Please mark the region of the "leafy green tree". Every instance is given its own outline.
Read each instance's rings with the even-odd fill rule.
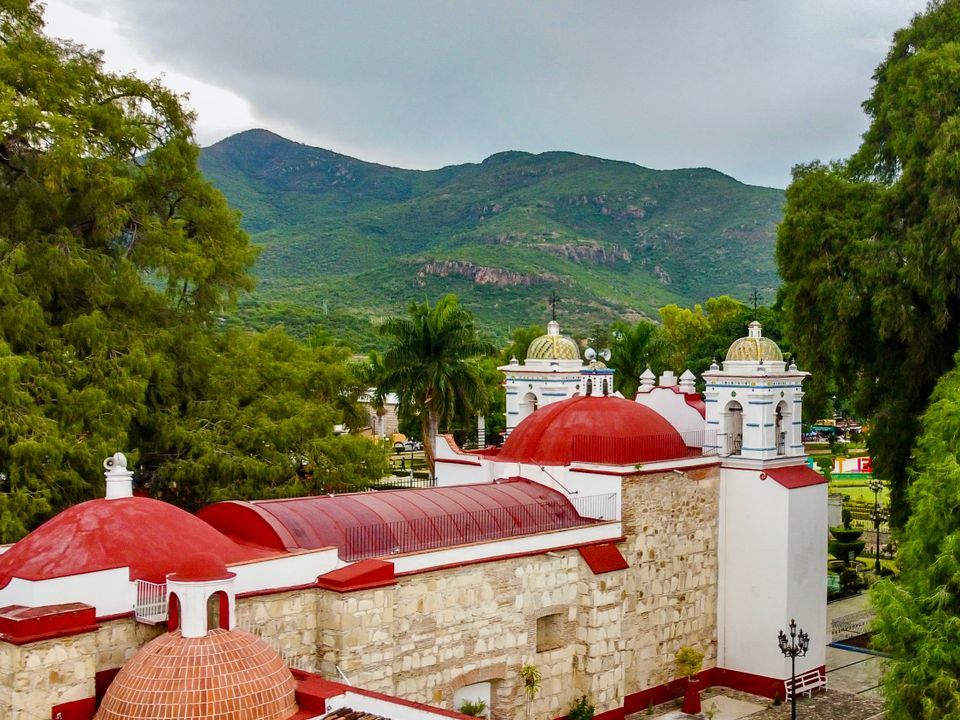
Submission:
[[[381,450],[365,439],[332,437],[333,423],[352,423],[357,385],[341,348],[300,346],[278,331],[261,335],[219,331],[219,317],[239,293],[253,286],[247,271],[256,256],[233,211],[199,173],[190,116],[175,95],[155,82],[104,72],[99,53],[44,37],[40,5],[26,0],[0,2],[0,535],[5,542],[17,539],[52,512],[102,493],[102,458],[120,449],[130,452],[140,479],[161,495],[191,508],[222,496],[260,497],[296,491],[304,467],[328,466],[360,483],[377,476],[383,463]]]
[[[789,318],[789,333],[803,365],[814,372],[811,394],[822,396],[831,381],[851,399],[854,411],[871,419],[869,442],[876,473],[893,481],[894,521],[902,524],[909,507],[905,501],[906,469],[919,426],[917,421],[938,378],[951,367],[960,338],[960,201],[960,96],[954,90],[960,83],[960,57],[956,40],[960,33],[960,2],[933,2],[905,28],[896,33],[886,60],[875,70],[873,95],[863,104],[872,122],[857,153],[847,161],[825,165],[814,163],[796,168],[778,235],[777,258],[784,284],[782,301]]]
[[[904,529],[898,558],[902,574],[898,582],[886,580],[875,586],[873,600],[877,610],[874,645],[892,654],[887,666],[883,688],[890,720],[957,720],[960,716],[960,655],[957,651],[960,634],[960,516],[955,510],[960,504],[960,369],[954,368],[943,377],[933,393],[930,406],[922,416],[911,485],[908,494],[913,512]]]
[[[521,363],[525,360],[529,346],[535,339],[545,334],[547,330],[539,325],[532,325],[525,327],[517,328],[512,332],[510,344],[505,347],[500,356],[500,364],[508,364],[514,356]]]
[[[429,302],[413,303],[408,307],[408,317],[390,318],[381,327],[381,334],[389,340],[389,347],[383,357],[385,370],[378,392],[396,392],[399,397],[399,413],[419,418],[426,461],[432,474],[434,470],[434,441],[442,422],[462,421],[487,408],[487,394],[480,362],[481,357],[496,352],[491,344],[477,337],[471,313],[461,306],[455,294],[447,294],[431,308]]]
[[[657,376],[662,372],[670,347],[661,329],[651,321],[641,320],[634,325],[623,322],[613,324],[611,357],[607,364],[616,371],[614,378],[614,388],[630,400],[635,397],[640,384],[640,376],[649,367]]]

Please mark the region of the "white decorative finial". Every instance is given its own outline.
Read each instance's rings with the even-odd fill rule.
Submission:
[[[640,385],[639,392],[650,392],[655,385],[656,377],[648,365],[644,372],[640,375]]]
[[[679,387],[680,391],[687,394],[694,393],[695,391],[696,376],[687,368],[680,377]]]
[[[132,479],[133,473],[127,469],[127,459],[123,453],[117,452],[112,456],[105,459],[103,463],[105,470],[106,487],[105,494],[105,499],[114,499],[128,497],[132,497]]]

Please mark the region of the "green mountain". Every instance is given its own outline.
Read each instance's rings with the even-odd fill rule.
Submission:
[[[309,335],[318,323],[362,349],[375,342],[375,324],[383,317],[401,313],[408,302],[455,291],[493,337],[506,338],[513,327],[545,322],[549,315],[547,300],[554,289],[561,298],[559,313],[565,331],[582,334],[619,318],[657,317],[657,308],[672,302],[688,305],[722,293],[745,299],[755,286],[769,302],[779,284],[773,257],[775,227],[782,214],[783,191],[745,185],[712,169],[652,170],[628,163],[563,152],[503,152],[481,162],[425,171],[397,169],[292,142],[264,130],[248,130],[202,150],[201,170],[243,214],[245,227],[263,250],[255,268],[259,288],[240,303],[235,319],[257,328],[283,322],[293,334]]]

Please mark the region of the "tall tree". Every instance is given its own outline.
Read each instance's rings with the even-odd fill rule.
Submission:
[[[920,422],[922,430],[917,444],[913,480],[908,492],[913,512],[905,527],[898,558],[902,574],[898,582],[884,581],[875,587],[872,596],[878,612],[875,627],[874,644],[893,655],[886,665],[884,689],[889,719],[894,720],[960,720],[960,654],[956,651],[960,640],[960,515],[955,511],[960,504],[960,369],[954,368],[940,381]]]
[[[390,343],[383,357],[385,371],[379,387],[380,392],[397,392],[400,401],[399,413],[419,418],[427,464],[433,474],[435,453],[434,440],[443,422],[463,420],[486,408],[487,395],[483,374],[479,361],[482,356],[493,354],[496,350],[491,344],[478,338],[471,313],[461,306],[457,297],[451,293],[440,299],[431,309],[429,302],[410,304],[407,316],[387,320],[381,327],[381,333]]]
[[[659,327],[650,321],[641,320],[632,326],[624,322],[614,323],[612,330],[611,356],[608,365],[616,371],[614,378],[614,386],[627,400],[635,397],[640,384],[640,376],[649,367],[656,375],[662,371],[671,347]]]
[[[933,2],[904,29],[897,32],[885,61],[875,70],[873,95],[863,104],[872,122],[857,153],[845,162],[823,165],[815,163],[797,168],[787,194],[786,214],[778,232],[777,259],[784,283],[783,304],[789,318],[789,334],[804,365],[814,371],[813,395],[831,382],[849,391],[856,412],[871,419],[869,442],[876,473],[893,481],[895,521],[902,524],[909,506],[905,500],[906,469],[918,427],[917,421],[938,378],[949,369],[960,340],[960,167],[960,95],[955,91],[960,84],[960,1]]]

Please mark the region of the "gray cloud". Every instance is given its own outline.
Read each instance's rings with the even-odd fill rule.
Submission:
[[[784,186],[794,163],[850,155],[867,123],[859,104],[870,94],[872,69],[882,60],[893,31],[924,7],[924,0],[793,0],[676,0],[672,2],[550,2],[411,0],[405,2],[288,0],[266,3],[253,0],[166,0],[162,3],[139,0],[73,0],[73,4],[115,19],[145,55],[181,73],[230,90],[247,99],[265,126],[285,129],[294,139],[384,163],[424,168],[477,160],[499,150],[569,150],[635,162],[650,167],[711,166],[749,183]]]

